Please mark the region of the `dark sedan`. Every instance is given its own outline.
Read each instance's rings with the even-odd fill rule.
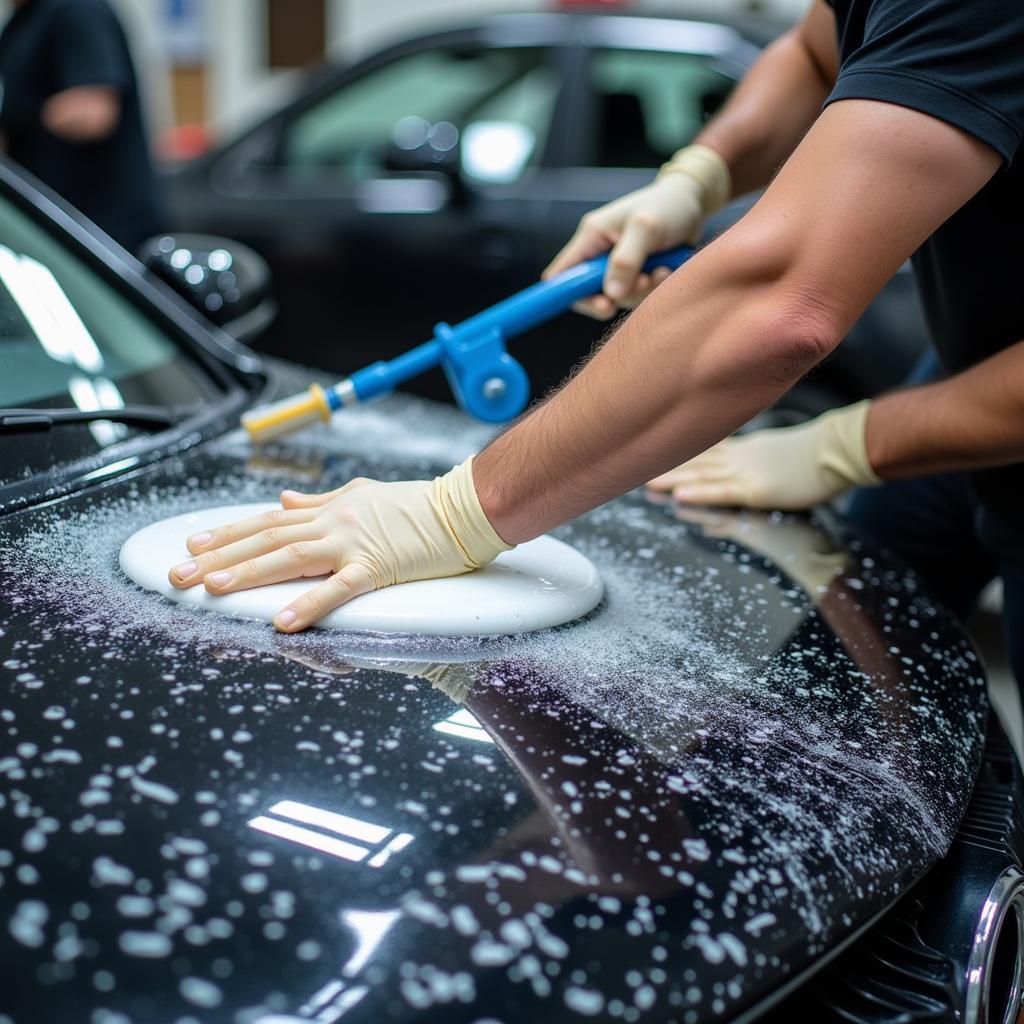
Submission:
[[[777,27],[750,22],[737,26],[637,16],[539,13],[493,17],[446,32],[411,39],[339,70],[325,69],[291,104],[168,178],[177,229],[223,235],[248,243],[270,262],[282,316],[255,344],[264,351],[346,374],[425,340],[439,318],[454,323],[532,282],[573,231],[582,213],[649,182],[656,168],[693,135],[724,100]],[[840,351],[791,397],[789,405],[810,414],[897,385],[927,341],[911,274],[900,272],[864,316]],[[569,315],[524,340],[516,349],[539,395],[557,383],[602,335],[603,326]],[[409,385],[415,392],[445,399],[448,390],[439,372]],[[734,204],[709,222],[709,235],[721,230],[745,211],[747,201]]]
[[[355,410],[289,444],[255,451],[233,424],[252,402],[309,385],[311,373],[258,360],[206,326],[55,204],[0,165],[1,428],[0,711],[4,740],[0,755],[0,1020],[16,1024],[478,1022],[1010,1021],[1020,1005],[1021,777],[996,723],[987,726],[984,673],[965,634],[902,567],[827,523],[772,516],[678,519],[673,507],[627,495],[558,532],[600,567],[607,598],[588,619],[543,634],[447,642],[367,634],[277,635],[266,625],[186,609],[134,588],[117,568],[120,544],[141,525],[188,510],[272,498],[285,486],[325,490],[361,473],[390,479],[433,474],[485,442],[486,433],[453,409],[406,397]]]

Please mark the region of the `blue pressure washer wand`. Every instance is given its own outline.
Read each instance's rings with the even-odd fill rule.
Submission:
[[[401,383],[440,364],[461,407],[484,422],[503,422],[523,411],[529,396],[529,381],[525,370],[505,349],[505,341],[566,311],[573,303],[600,292],[609,257],[605,255],[577,265],[547,281],[539,282],[453,327],[444,322],[437,325],[432,339],[389,361],[377,361],[328,389],[315,384],[308,392],[245,413],[241,421],[253,442],[262,443],[329,419],[335,411],[393,392]],[[694,253],[690,248],[682,247],[651,255],[644,265],[645,273],[659,267],[677,268]]]

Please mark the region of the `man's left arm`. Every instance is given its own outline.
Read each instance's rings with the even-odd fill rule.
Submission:
[[[866,423],[866,453],[874,473],[886,480],[952,471],[980,469],[1024,461],[1024,341],[1019,342],[982,362],[950,378],[927,385],[888,394],[872,402]]]
[[[762,430],[725,440],[695,458],[649,482],[652,490],[672,492],[679,501],[693,504],[797,510],[825,502],[853,486],[871,486],[889,480],[953,471],[982,469],[1024,461],[1024,345],[1023,341],[952,377],[832,411],[799,426]]]

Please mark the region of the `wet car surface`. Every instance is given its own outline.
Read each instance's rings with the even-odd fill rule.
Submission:
[[[756,1013],[781,987],[880,914],[945,852],[963,815],[981,756],[986,709],[983,672],[963,632],[902,569],[824,521],[719,514],[681,522],[672,508],[632,494],[556,532],[595,561],[606,583],[606,600],[588,619],[547,633],[496,640],[443,642],[319,632],[283,638],[266,625],[195,612],[134,588],[116,565],[120,544],[145,523],[208,505],[274,499],[283,487],[323,491],[359,474],[394,480],[442,471],[487,439],[460,413],[408,398],[354,410],[288,444],[257,452],[236,432],[71,496],[2,516],[0,826],[2,1013],[14,1021],[494,1021],[543,1020],[715,1021]],[[276,368],[284,394],[310,379],[302,372]]]

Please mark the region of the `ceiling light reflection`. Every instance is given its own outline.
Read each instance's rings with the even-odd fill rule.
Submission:
[[[362,847],[266,816],[258,816],[248,822],[249,826],[270,835],[285,839],[349,861],[360,862],[366,858],[370,851]]]
[[[401,915],[398,910],[377,911],[345,910],[341,915],[342,921],[356,934],[357,944],[355,951],[342,967],[342,974],[351,977],[359,972]]]
[[[256,830],[309,847],[336,857],[356,863],[366,861],[372,868],[379,868],[413,841],[414,835],[293,800],[284,800],[274,804],[267,813],[249,820],[248,824]]]
[[[377,844],[385,840],[394,830],[320,808],[291,800],[283,800],[270,807],[270,813],[289,818],[371,844]]]
[[[68,391],[75,406],[84,411],[93,411],[123,408],[125,404],[122,394],[114,382],[104,377],[88,378],[77,374],[68,379]],[[89,424],[89,429],[98,444],[104,447],[124,438],[128,433],[126,425],[103,421],[94,421]]]
[[[58,362],[73,363],[88,373],[99,373],[104,367],[103,358],[92,336],[57,279],[47,267],[28,256],[20,256],[7,247],[0,245],[0,278],[15,301],[39,342],[50,357]]]
[[[493,739],[469,711],[461,709],[444,720],[433,725],[435,730],[443,733],[481,742],[494,743]]]

